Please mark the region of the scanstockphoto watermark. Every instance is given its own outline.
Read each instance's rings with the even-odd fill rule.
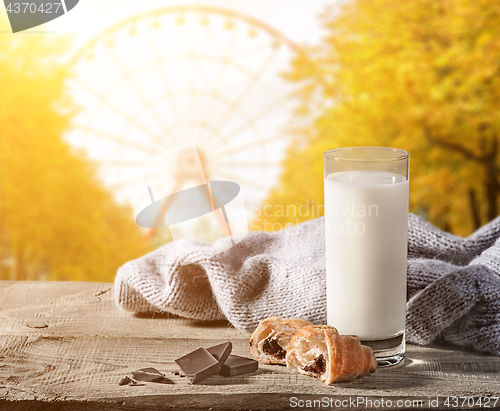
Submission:
[[[291,408],[319,409],[324,408],[330,409],[334,408],[341,409],[346,409],[351,408],[356,409],[360,408],[364,409],[369,408],[379,408],[383,409],[392,408],[398,409],[409,408],[423,408],[425,403],[427,408],[427,399],[398,399],[372,398],[364,396],[355,396],[341,399],[333,397],[324,396],[324,397],[317,399],[307,399],[296,397],[290,397],[289,404]]]
[[[278,205],[271,205],[269,204],[264,206],[259,202],[253,202],[251,205],[251,213],[253,217],[251,225],[251,230],[258,231],[278,231],[295,225],[305,218],[313,218],[322,216],[324,213],[324,205],[316,204],[314,200],[310,200],[308,199],[305,204],[299,205],[292,204],[286,205],[276,204]],[[277,221],[271,222],[268,220],[274,220],[277,218],[285,218],[287,222],[283,224]]]
[[[281,230],[296,224],[306,218],[315,218],[324,215],[328,217],[326,220],[326,229],[337,235],[345,234],[352,235],[363,235],[366,230],[365,219],[379,217],[379,208],[377,204],[357,204],[353,201],[349,204],[332,205],[327,208],[321,204],[315,204],[314,200],[307,199],[306,203],[298,206],[293,204],[287,205],[266,205],[262,207],[259,203],[253,203],[251,207],[254,217],[252,224],[251,229],[255,230],[276,231]],[[269,222],[268,219],[284,218],[288,222],[284,224],[278,222]]]
[[[333,204],[325,208],[325,220],[326,230],[336,235],[341,235],[345,234],[350,235],[363,235],[366,231],[366,219],[379,218],[379,209],[377,204],[357,204],[352,199],[350,204]]]
[[[23,31],[43,24],[60,17],[72,10],[78,4],[79,0],[31,0],[27,1],[9,0],[4,0],[5,7],[13,33]]]
[[[350,396],[346,398],[331,397],[325,396],[317,399],[305,398],[293,396],[289,400],[289,404],[290,408],[319,409],[323,408],[328,409],[360,409],[375,408],[386,409],[390,408],[397,409],[423,408],[428,409],[436,408],[459,409],[470,409],[474,408],[491,409],[497,409],[496,406],[500,398],[497,396],[481,396],[477,397],[461,396],[434,397],[397,399],[387,398],[382,397],[378,398],[372,398],[365,396]]]

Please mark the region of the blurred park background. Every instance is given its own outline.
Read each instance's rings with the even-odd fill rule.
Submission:
[[[291,16],[286,24],[279,20],[283,1],[269,11],[263,1],[247,11],[240,2],[204,2],[203,7],[186,2],[148,3],[149,12],[117,17],[80,37],[66,31],[9,34],[9,23],[2,9],[0,33],[0,258],[2,280],[45,280],[112,281],[119,265],[170,241],[168,230],[145,230],[136,225],[123,187],[126,170],[153,155],[188,142],[197,144],[206,173],[215,179],[228,179],[240,183],[247,203],[250,230],[274,231],[322,215],[323,193],[323,152],[334,147],[368,145],[397,147],[411,152],[410,209],[442,229],[465,237],[498,215],[500,106],[500,5],[493,0],[345,0],[289,3]],[[84,0],[65,17],[77,19]]]

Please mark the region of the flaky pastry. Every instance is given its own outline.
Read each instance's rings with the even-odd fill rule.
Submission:
[[[286,367],[297,370],[301,373],[319,378],[327,384],[336,382],[353,380],[375,371],[378,364],[371,348],[360,344],[359,337],[351,335],[339,335],[338,331],[333,327],[325,325],[317,326],[311,325],[300,329],[290,341],[286,356]]]
[[[313,324],[306,320],[297,318],[293,319],[281,319],[275,316],[263,319],[250,338],[250,350],[254,357],[260,362],[266,364],[278,364],[285,365],[285,358],[290,340],[297,331],[303,327]]]

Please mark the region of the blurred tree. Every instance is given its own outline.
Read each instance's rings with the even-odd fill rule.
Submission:
[[[276,210],[279,205],[305,205],[310,209],[307,217],[279,216],[267,220],[280,222],[281,226],[317,216],[317,205],[323,203],[322,153],[327,149],[344,146],[370,145],[391,146],[408,150],[411,154],[410,208],[442,228],[464,235],[497,216],[498,208],[500,166],[498,160],[500,127],[500,5],[493,0],[352,0],[337,6],[329,5],[320,18],[327,34],[320,44],[306,48],[304,53],[297,56],[287,78],[299,85],[296,121],[292,128],[296,135],[295,143],[288,153],[280,183],[270,195],[267,202]],[[258,217],[261,228],[265,220],[262,215]]]
[[[88,159],[72,150],[62,137],[71,125],[71,118],[75,110],[66,91],[65,81],[70,74],[68,67],[58,61],[66,46],[49,35],[1,34],[0,39],[0,183],[0,259],[3,279],[35,279],[101,281],[112,281],[117,268],[126,261],[138,257],[147,250],[147,243],[135,223],[129,208],[116,205],[112,197],[98,180],[96,171]]]

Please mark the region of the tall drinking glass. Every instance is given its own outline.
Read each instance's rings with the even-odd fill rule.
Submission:
[[[398,364],[405,358],[405,325],[409,176],[409,153],[403,150],[385,147],[350,147],[329,150],[324,153],[324,175],[327,304],[327,322],[342,334],[358,335],[362,343],[372,347],[380,367]]]

